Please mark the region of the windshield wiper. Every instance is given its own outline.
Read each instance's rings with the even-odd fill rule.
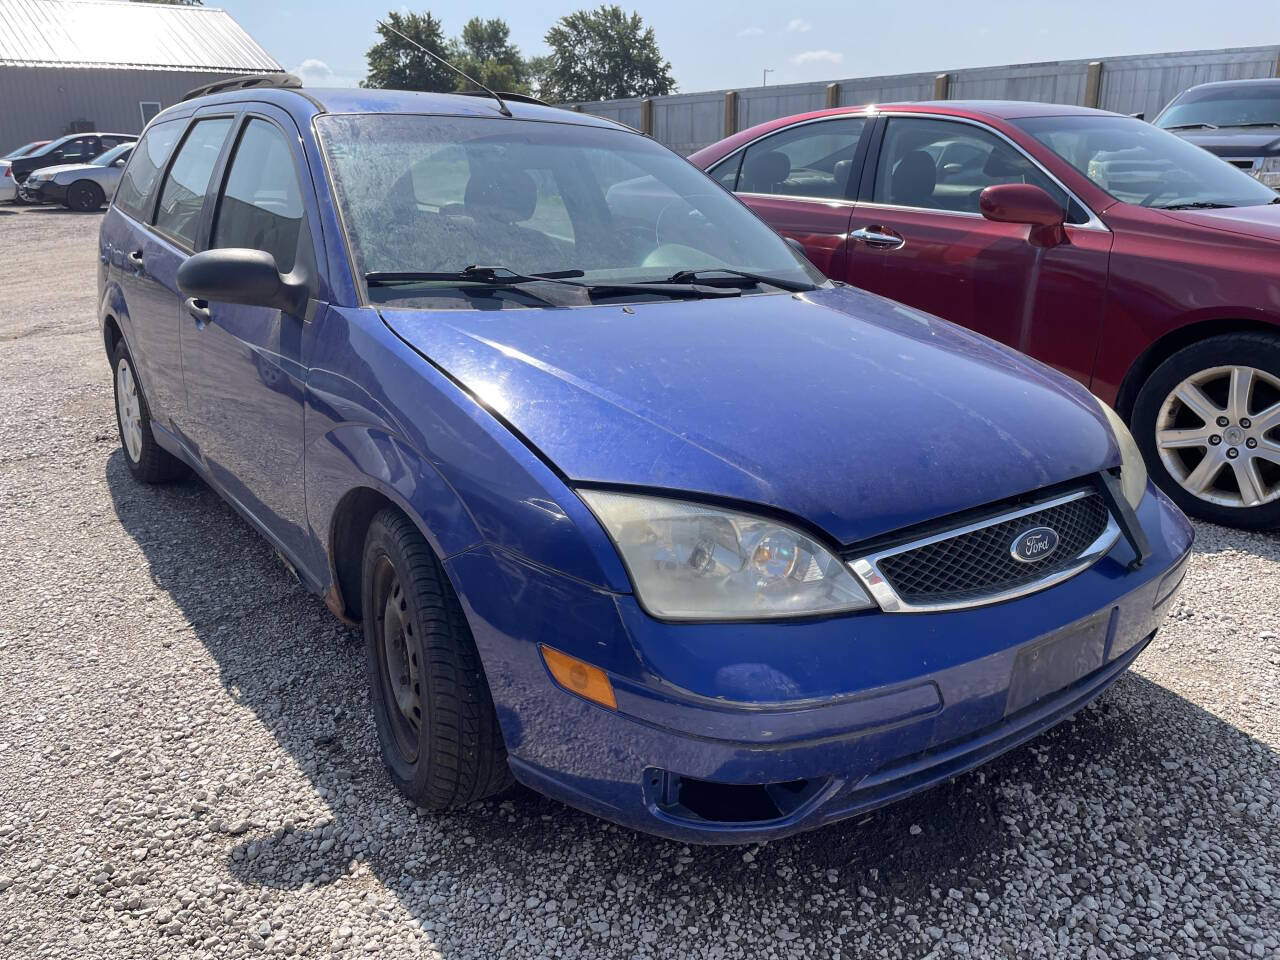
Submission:
[[[1239,128],[1270,127],[1280,127],[1280,122],[1272,121],[1252,121],[1233,124],[1229,125]]]
[[[549,282],[586,290],[589,294],[610,295],[617,293],[639,293],[660,295],[675,298],[687,297],[708,298],[740,295],[738,290],[705,285],[670,283],[666,284],[622,283],[609,281],[593,282],[580,282],[575,279],[586,275],[581,269],[522,274],[501,266],[470,265],[458,271],[444,272],[398,272],[376,271],[365,274],[366,282],[371,286],[386,286],[430,282],[463,282],[496,287],[511,287],[540,282]]]
[[[816,289],[813,283],[805,283],[728,268],[709,268],[680,270],[667,278],[667,283],[691,283],[702,281],[710,284],[729,282],[734,284],[751,285],[760,284],[772,286],[791,292],[799,292]],[[719,278],[710,275],[721,274]]]
[[[507,286],[544,280],[555,281],[584,276],[583,270],[568,270],[524,275],[499,266],[468,265],[461,270],[444,272],[376,271],[365,274],[366,282],[372,286],[383,286],[410,283],[433,282],[472,282],[492,285]]]
[[[1216,130],[1220,128],[1217,125],[1206,122],[1191,122],[1189,123],[1175,124],[1164,127],[1163,129],[1170,130],[1195,129],[1199,128]]]
[[[1169,210],[1208,209],[1215,209],[1228,208],[1233,205],[1219,202],[1201,201],[1195,201],[1193,202],[1177,203],[1154,207],[1154,209]]]

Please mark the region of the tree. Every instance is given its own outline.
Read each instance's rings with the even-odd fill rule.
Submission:
[[[587,101],[668,94],[675,91],[676,85],[670,73],[671,65],[661,57],[652,28],[644,26],[642,18],[634,12],[628,16],[620,6],[603,4],[595,10],[582,10],[562,17],[546,34],[545,41],[551,49],[549,68],[540,92],[544,99],[560,102]]]
[[[361,83],[362,87],[445,92],[455,90],[459,79],[453,72],[379,23],[377,30],[382,39],[367,51],[368,74]],[[389,26],[442,57],[448,58],[450,52],[443,37],[442,24],[427,11],[421,14],[389,12],[385,19]]]
[[[453,63],[477,80],[494,90],[526,93],[529,89],[527,68],[518,48],[510,42],[510,28],[504,20],[497,18],[486,20],[475,16],[465,24],[460,38],[453,43]],[[469,85],[458,77],[457,89],[464,89]]]

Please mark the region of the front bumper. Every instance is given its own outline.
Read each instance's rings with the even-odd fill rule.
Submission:
[[[29,203],[48,203],[65,201],[67,188],[52,181],[43,181],[37,182],[29,177],[18,189],[19,193],[23,200]]]
[[[615,822],[675,839],[705,843],[752,842],[810,829],[887,803],[967,770],[1034,736],[1082,707],[1114,681],[1150,641],[1185,570],[1192,532],[1181,514],[1153,487],[1138,512],[1154,552],[1146,564],[1131,572],[1132,551],[1122,541],[1089,570],[1042,592],[991,606],[928,614],[865,614],[788,624],[662,624],[644,615],[631,595],[611,594],[484,548],[448,560],[480,649],[516,777],[534,789]],[[538,655],[542,643],[598,665],[609,673],[619,706],[615,712],[583,700],[554,685]]]

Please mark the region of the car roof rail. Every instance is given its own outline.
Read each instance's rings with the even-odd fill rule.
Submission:
[[[181,98],[182,102],[206,95],[236,90],[263,88],[290,89],[302,89],[302,80],[292,73],[277,73],[237,76],[218,81],[195,88],[189,91]]]
[[[504,91],[496,91],[503,100],[534,105],[551,106],[544,101],[531,95]],[[458,95],[477,97],[483,97],[489,95],[485,90],[456,90],[449,92]]]

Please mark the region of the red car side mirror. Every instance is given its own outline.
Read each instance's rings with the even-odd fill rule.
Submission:
[[[980,212],[990,221],[1027,224],[1031,226],[1027,241],[1038,246],[1050,247],[1068,242],[1064,226],[1065,214],[1060,204],[1041,187],[1029,184],[1010,183],[989,186],[982,191],[979,198]]]

